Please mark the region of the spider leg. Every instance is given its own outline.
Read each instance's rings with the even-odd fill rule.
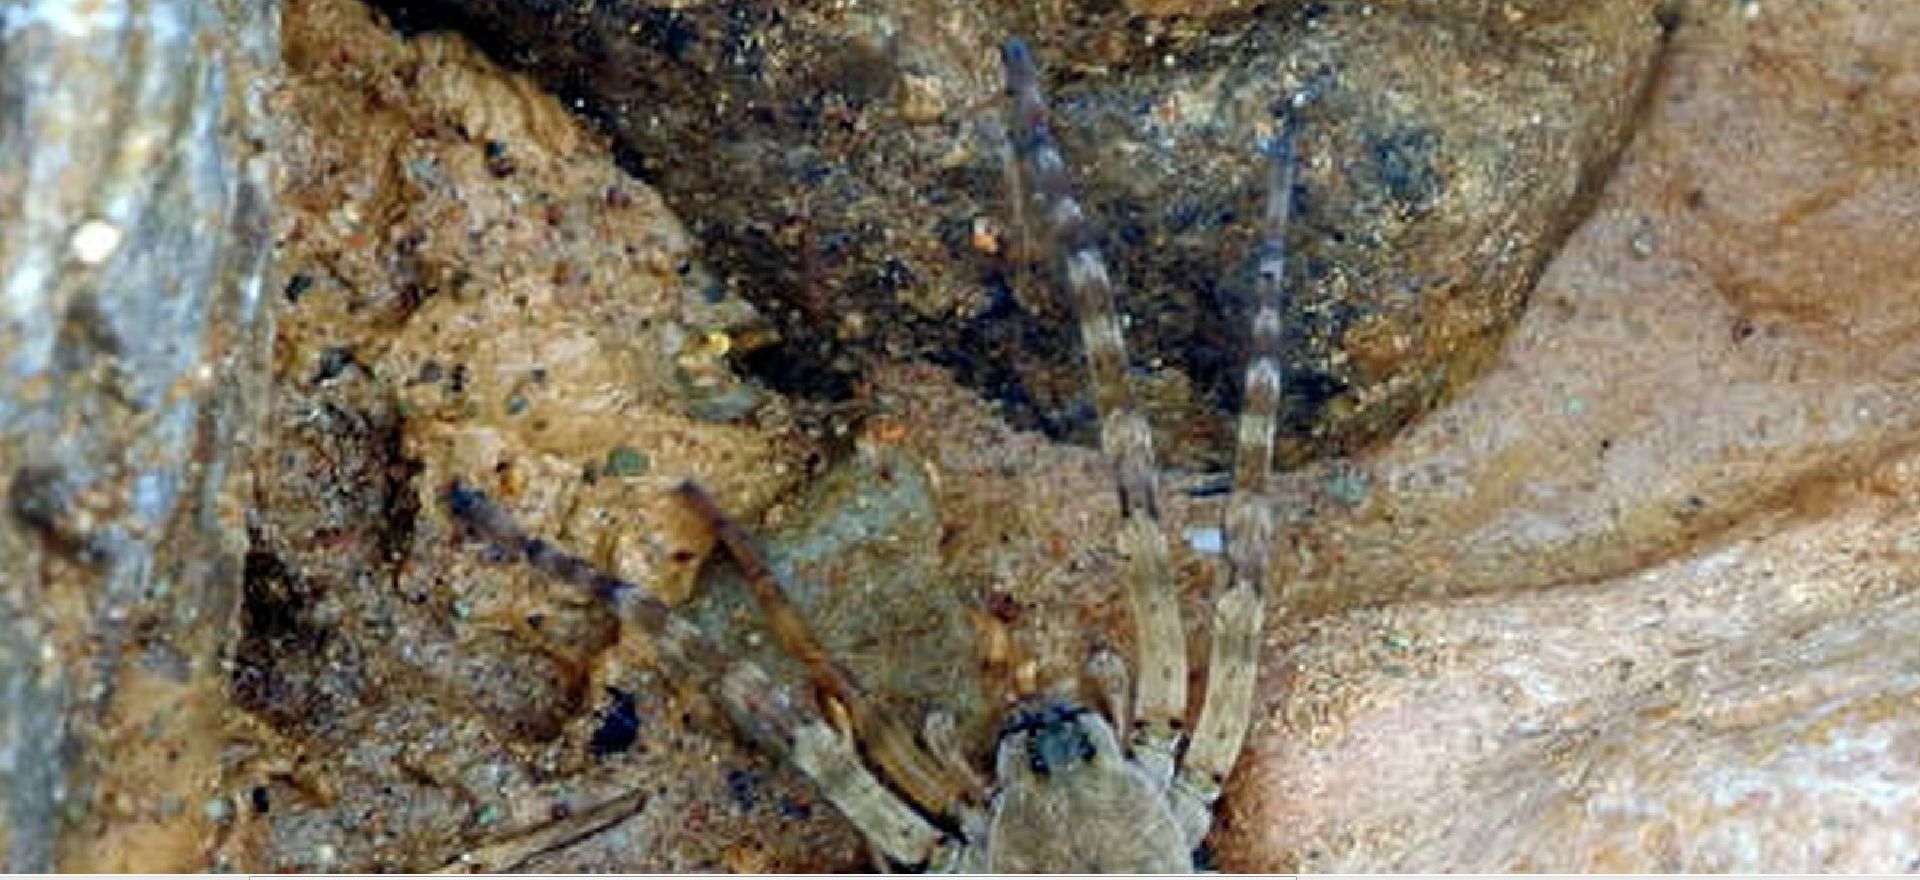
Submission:
[[[1266,577],[1275,528],[1272,510],[1263,493],[1270,472],[1281,387],[1279,363],[1285,290],[1285,235],[1290,217],[1295,168],[1290,117],[1273,147],[1257,287],[1257,298],[1237,440],[1233,490],[1226,505],[1224,528],[1230,573],[1227,588],[1216,600],[1206,689],[1202,709],[1174,788],[1184,798],[1199,801],[1182,809],[1193,842],[1204,836],[1210,809],[1239,755],[1252,718],[1265,600]],[[1194,828],[1193,807],[1198,807],[1198,826]]]
[[[1094,653],[1087,662],[1086,673],[1100,695],[1104,710],[1117,730],[1130,730],[1131,710],[1129,703],[1129,672],[1124,661],[1112,651],[1102,648]]]
[[[979,796],[969,782],[917,744],[909,731],[877,709],[853,675],[832,660],[742,527],[721,511],[712,498],[690,481],[676,491],[721,539],[745,577],[781,648],[804,666],[821,698],[845,714],[853,733],[889,780],[921,808],[935,815],[958,816]]]
[[[753,663],[731,659],[694,626],[637,586],[601,571],[585,560],[525,534],[511,516],[480,493],[455,482],[442,496],[451,514],[505,554],[553,578],[586,589],[641,627],[650,637],[663,662],[678,675],[703,684],[748,735],[789,758],[875,847],[900,864],[923,865],[952,846],[946,837],[870,774],[847,736],[816,714],[805,710]],[[595,820],[559,824],[525,839],[478,852],[481,864],[495,864],[532,846],[554,848],[618,820],[616,816],[591,828]],[[477,864],[471,856],[463,864]]]
[[[614,576],[544,540],[527,535],[510,515],[480,493],[456,481],[447,487],[442,497],[451,515],[510,558],[562,582],[586,590],[646,632],[666,665],[701,682],[728,664],[728,658],[695,627],[635,585]]]
[[[1093,392],[1102,427],[1102,449],[1113,463],[1124,521],[1116,543],[1125,560],[1124,575],[1136,628],[1138,664],[1131,745],[1136,760],[1162,780],[1170,778],[1183,735],[1187,682],[1185,637],[1169,562],[1169,551],[1159,517],[1155,457],[1149,424],[1132,400],[1124,338],[1114,300],[1113,285],[1085,214],[1073,195],[1065,165],[1048,125],[1048,111],[1031,54],[1023,42],[1010,40],[1003,44],[1002,57],[1013,116],[1009,134],[1040,206],[1041,220],[1063,264],[1064,283],[1077,316]]]
[[[944,710],[937,710],[927,714],[922,725],[922,740],[933,754],[944,762],[951,773],[967,781],[974,789],[984,791],[988,785],[969,764],[960,744],[956,722],[952,714]]]
[[[869,772],[848,732],[839,730],[822,718],[799,707],[784,689],[776,687],[759,667],[743,663],[728,669],[721,686],[721,697],[729,711],[742,718],[762,736],[780,744],[786,756],[883,856],[902,865],[927,865],[955,844]]]

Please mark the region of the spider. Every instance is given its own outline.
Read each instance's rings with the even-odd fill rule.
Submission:
[[[1184,635],[1158,502],[1157,474],[1149,425],[1131,400],[1125,348],[1110,279],[1051,132],[1035,65],[1026,44],[1011,39],[1001,47],[1017,175],[1030,178],[1032,199],[1077,319],[1101,426],[1101,448],[1112,466],[1123,519],[1115,538],[1140,653],[1130,695],[1126,665],[1110,652],[1090,660],[1090,679],[1101,683],[1097,707],[1063,696],[1028,696],[1017,702],[1000,729],[991,781],[974,772],[953,742],[951,718],[935,712],[916,736],[897,719],[880,712],[856,678],[828,655],[744,530],[693,482],[676,490],[740,567],[779,645],[805,669],[815,698],[798,700],[751,663],[725,656],[692,625],[639,589],[542,540],[530,537],[484,496],[455,482],[444,494],[451,515],[511,557],[596,595],[650,634],[664,662],[698,674],[737,723],[790,760],[886,860],[904,866],[964,872],[1189,872],[1212,823],[1212,810],[1250,726],[1273,516],[1259,492],[1269,473],[1281,383],[1279,364],[1286,231],[1294,173],[1290,130],[1275,138],[1231,496],[1223,515],[1230,575],[1215,604],[1207,683],[1197,725],[1186,727],[1188,675]]]

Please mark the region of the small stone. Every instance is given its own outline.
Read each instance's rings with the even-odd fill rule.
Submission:
[[[216,824],[222,824],[231,819],[233,812],[231,803],[224,797],[215,797],[207,800],[202,806],[202,815],[209,821]]]
[[[901,79],[901,95],[900,100],[902,117],[909,123],[920,124],[938,121],[944,115],[947,104],[944,83],[936,76],[906,74]]]
[[[605,474],[616,477],[629,477],[642,475],[650,471],[651,461],[646,454],[630,446],[622,445],[614,448],[608,453],[603,471]]]
[[[977,251],[984,254],[992,255],[1000,253],[1002,236],[998,227],[992,218],[982,215],[973,218],[970,240],[971,246]]]
[[[1342,470],[1331,475],[1326,479],[1325,488],[1327,493],[1347,507],[1357,507],[1366,499],[1368,492],[1368,482],[1365,476],[1355,472]]]
[[[124,237],[123,231],[113,224],[99,220],[90,220],[81,224],[70,240],[70,249],[75,259],[87,265],[97,265],[105,261],[116,251]]]
[[[1219,527],[1195,527],[1186,529],[1183,536],[1189,547],[1197,554],[1218,556],[1224,552],[1224,535]]]
[[[1649,228],[1642,227],[1633,234],[1629,241],[1630,252],[1637,258],[1644,259],[1651,257],[1654,253],[1657,240],[1653,230]]]
[[[689,403],[688,410],[694,417],[708,422],[727,423],[740,420],[750,413],[759,403],[759,397],[752,389],[744,386],[736,386],[718,393],[699,398]]]

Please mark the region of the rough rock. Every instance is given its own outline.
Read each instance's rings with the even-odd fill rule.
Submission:
[[[271,127],[261,102],[277,66],[277,20],[268,2],[45,2],[10,3],[0,13],[0,497],[0,854],[9,871],[178,872],[201,866],[221,829],[202,807],[215,793],[225,676],[221,668],[238,600],[247,453],[257,439],[271,311],[261,292],[269,244]]]
[[[278,98],[289,124],[278,284],[282,313],[272,366],[276,393],[248,564],[233,696],[254,733],[230,751],[226,781],[240,808],[221,864],[258,870],[431,870],[473,849],[631,794],[639,819],[565,855],[601,869],[638,863],[662,870],[715,869],[755,852],[846,859],[854,838],[789,778],[772,779],[751,808],[736,806],[737,780],[766,776],[768,761],[746,749],[691,682],[666,679],[650,661],[644,633],[627,631],[588,598],[510,565],[450,524],[438,497],[455,479],[488,492],[533,532],[582,554],[670,602],[682,602],[713,540],[669,496],[678,481],[697,476],[730,509],[750,518],[804,473],[805,438],[783,434],[783,403],[734,377],[723,358],[767,335],[751,308],[716,285],[693,257],[687,233],[655,194],[611,165],[605,146],[524,77],[505,75],[455,37],[401,40],[358,3],[301,0],[286,8],[287,85]],[[781,809],[816,814],[786,845],[761,842]]]
[[[1306,870],[1911,871],[1920,770],[1913,586],[1920,577],[1914,451],[1920,432],[1920,265],[1903,239],[1920,199],[1913,114],[1920,97],[1920,15],[1869,2],[1698,5],[1681,28],[1650,119],[1596,213],[1544,278],[1532,311],[1485,381],[1375,457],[1301,474],[1280,495],[1310,505],[1301,545],[1312,552],[1295,607],[1325,609],[1413,596],[1437,598],[1358,611],[1274,634],[1268,721],[1245,760],[1223,849],[1238,867]]]
[[[1286,361],[1293,376],[1283,446],[1290,461],[1361,448],[1390,436],[1488,363],[1542,269],[1622,143],[1663,44],[1654,0],[1572,5],[1548,2],[1146,4],[1157,18],[1117,4],[894,0],[816,5],[754,0],[677,4],[394,0],[385,6],[416,27],[452,20],[602,120],[634,171],[667,194],[728,280],[777,324],[785,342],[744,363],[783,391],[846,399],[877,363],[906,358],[949,366],[963,383],[1002,403],[1018,425],[1090,443],[1090,412],[1080,384],[1073,324],[1033,266],[1039,247],[1011,217],[997,47],[1008,35],[1030,36],[1046,69],[1067,154],[1118,271],[1136,360],[1148,370],[1165,458],[1184,467],[1224,462],[1235,404],[1252,246],[1265,177],[1260,149],[1289,100],[1305,99],[1297,279]]]
[[[622,179],[528,80],[503,76],[446,36],[401,43],[343,0],[309,0],[289,15],[289,113],[310,140],[291,149],[285,321],[276,360],[275,479],[254,543],[237,692],[273,732],[229,864],[281,868],[426,868],[626,792],[641,795],[631,820],[524,862],[530,870],[852,868],[867,864],[856,837],[790,770],[748,750],[711,705],[653,668],[644,639],[545,579],[492,562],[438,511],[437,487],[459,475],[484,486],[536,530],[680,603],[743,653],[767,654],[727,576],[688,579],[709,550],[659,499],[674,478],[696,474],[762,534],[829,640],[908,713],[954,698],[990,710],[1016,682],[1071,688],[1090,650],[1131,647],[1111,540],[1117,513],[1108,472],[1093,450],[1018,429],[955,368],[883,356],[830,418],[735,378],[723,357],[770,338],[752,308],[702,276],[690,242],[651,191]],[[1914,271],[1898,235],[1916,203],[1911,164],[1914,21],[1865,4],[1701,5],[1680,22],[1648,120],[1594,216],[1569,239],[1489,373],[1385,447],[1304,467],[1267,487],[1290,525],[1267,655],[1262,723],[1233,783],[1214,850],[1225,867],[1893,868],[1912,825],[1914,494]],[[1165,503],[1196,659],[1218,568],[1218,478],[1170,467]],[[973,653],[928,651],[933,670],[888,662],[929,611],[959,606],[974,628]],[[1041,46],[1079,58],[1057,89],[1074,120],[1099,103],[1101,43],[1042,38]],[[914,116],[991,95],[990,55],[968,91],[911,83]],[[1312,145],[1306,200],[1329,193],[1338,150]],[[1269,19],[1203,2],[1215,17],[1174,41]],[[714,10],[756,6],[647,7],[642,32]],[[1629,6],[1554,15],[1569,33]],[[1113,89],[1150,74],[1116,65]]]

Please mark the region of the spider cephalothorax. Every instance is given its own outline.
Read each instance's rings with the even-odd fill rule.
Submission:
[[[1042,698],[1019,705],[1009,715],[999,734],[996,761],[1002,775],[1023,766],[1037,777],[1053,777],[1072,773],[1082,765],[1091,764],[1104,754],[1118,752],[1117,740],[1110,725],[1085,707],[1059,700]]]
[[[694,628],[641,590],[520,531],[511,519],[473,491],[455,485],[445,497],[452,514],[512,556],[600,596],[649,632],[664,661],[703,671],[718,698],[744,727],[795,764],[879,852],[898,864],[941,870],[1012,872],[1187,872],[1212,823],[1211,811],[1250,725],[1273,521],[1259,492],[1269,473],[1280,388],[1279,366],[1285,235],[1293,176],[1290,138],[1284,133],[1275,141],[1234,473],[1224,524],[1230,576],[1216,599],[1205,694],[1197,723],[1187,726],[1187,651],[1158,503],[1158,482],[1149,426],[1132,401],[1125,348],[1110,278],[1051,132],[1035,66],[1024,43],[1009,41],[1003,48],[1019,198],[1029,197],[1078,320],[1102,430],[1102,449],[1112,464],[1123,517],[1115,539],[1137,635],[1131,694],[1125,666],[1110,654],[1098,657],[1094,678],[1108,684],[1098,708],[1059,697],[1029,697],[1014,708],[1001,728],[991,780],[983,780],[951,740],[952,721],[936,713],[919,732],[879,711],[855,678],[831,659],[760,556],[749,535],[692,482],[679,494],[720,539],[742,570],[780,646],[806,668],[815,699],[798,701],[752,664],[723,655]]]

